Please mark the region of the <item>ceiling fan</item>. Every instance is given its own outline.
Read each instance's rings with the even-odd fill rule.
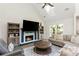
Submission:
[[[50,3],[43,3],[45,4],[41,7],[44,8],[45,8],[46,5],[48,5],[52,7],[54,7],[54,5]]]

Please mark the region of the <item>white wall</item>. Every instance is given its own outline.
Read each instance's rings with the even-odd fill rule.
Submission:
[[[75,15],[79,15],[79,3],[76,3],[75,6]]]
[[[74,34],[74,18],[75,8],[75,4],[73,3],[56,3],[52,4],[54,5],[54,10],[55,14],[51,14],[51,17],[50,15],[46,13],[47,12],[39,7],[41,6],[36,6],[40,8],[41,16],[43,13],[44,23],[44,27],[45,25],[44,30],[44,38],[49,38],[49,27],[50,25],[59,24],[63,24],[64,27],[63,28],[64,31],[63,34],[72,34],[70,35]],[[67,8],[68,8],[68,10],[64,10]],[[52,9],[51,12],[53,11]],[[61,7],[60,8],[60,6],[61,6]],[[78,8],[79,8],[79,7],[78,6]],[[79,12],[79,9],[78,10]],[[45,17],[44,18],[44,16],[45,16]]]
[[[74,33],[74,18],[69,18],[65,19],[61,19],[53,20],[54,19],[46,21],[45,24],[46,24],[45,27],[45,38],[49,38],[49,27],[50,25],[59,24],[63,24],[63,34],[68,34],[73,35]]]
[[[76,36],[76,29],[77,31],[76,26],[76,16],[79,16],[79,3],[76,3],[75,5],[75,9],[74,20],[74,33]]]
[[[6,3],[8,4],[0,4],[0,39],[2,39],[6,41],[7,39],[7,23],[10,22],[16,23],[20,23],[22,29],[22,23],[23,19],[28,20],[36,21],[41,22],[42,22],[42,18],[38,15],[40,14],[37,14],[37,13],[31,4],[27,4],[21,3],[22,4],[18,3],[19,4],[15,3],[16,4],[12,3],[13,4],[9,3],[11,4]]]

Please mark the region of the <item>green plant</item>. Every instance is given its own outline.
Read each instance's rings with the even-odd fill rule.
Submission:
[[[54,25],[51,27],[53,34],[59,34],[63,33],[63,25],[61,24],[57,25]]]

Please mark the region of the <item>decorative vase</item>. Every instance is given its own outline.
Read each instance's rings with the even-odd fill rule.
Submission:
[[[9,51],[13,51],[14,49],[14,44],[11,42],[8,47]]]

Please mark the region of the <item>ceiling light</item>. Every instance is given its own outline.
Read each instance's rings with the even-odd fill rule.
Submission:
[[[46,5],[44,9],[48,12],[49,12],[51,7],[48,5]]]

